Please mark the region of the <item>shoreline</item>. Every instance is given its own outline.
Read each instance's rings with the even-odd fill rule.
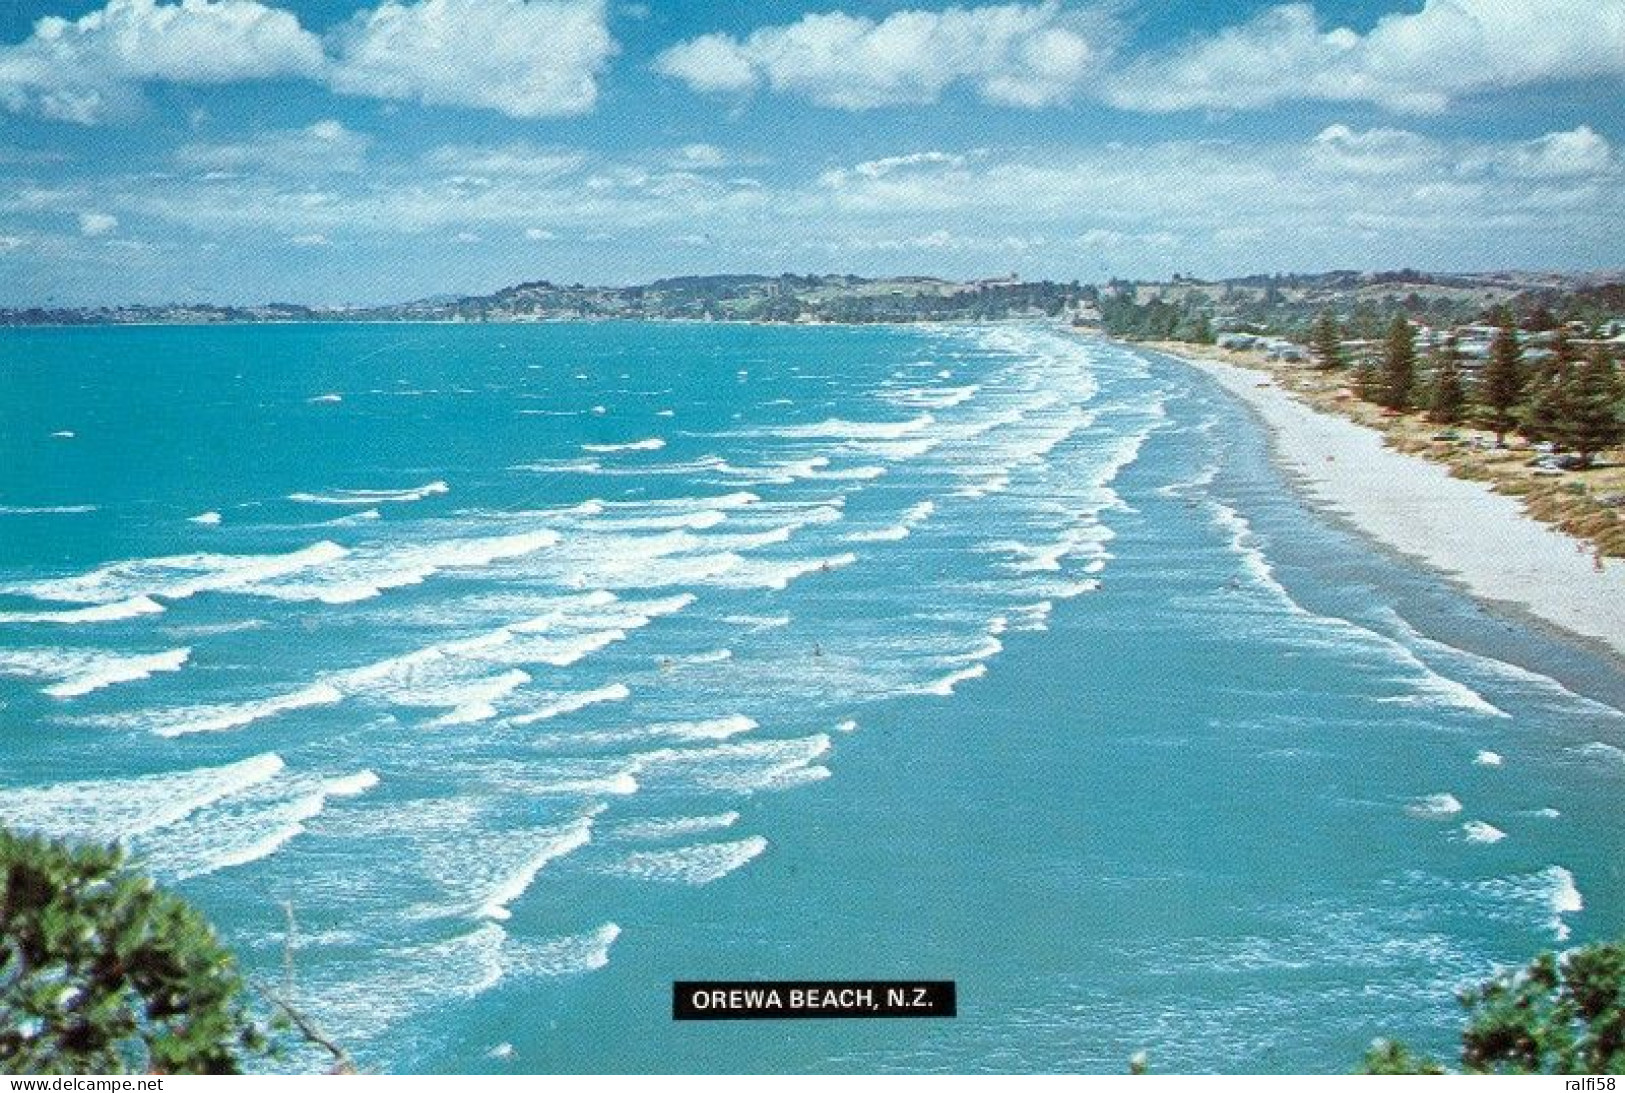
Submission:
[[[1446,576],[1479,600],[1505,606],[1606,652],[1615,662],[1625,662],[1625,563],[1596,552],[1592,545],[1527,515],[1519,498],[1493,492],[1485,482],[1453,477],[1445,465],[1389,447],[1382,433],[1350,419],[1316,409],[1279,385],[1272,375],[1194,353],[1173,351],[1160,345],[1152,349],[1206,374],[1257,417],[1268,435],[1271,456],[1312,504],[1380,545]]]

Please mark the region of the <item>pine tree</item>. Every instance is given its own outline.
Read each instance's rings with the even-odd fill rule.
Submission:
[[[1389,329],[1384,352],[1379,398],[1382,405],[1391,410],[1402,413],[1410,408],[1412,392],[1416,377],[1416,356],[1414,332],[1407,318],[1402,314],[1396,315]]]
[[[1516,408],[1523,392],[1522,351],[1515,327],[1507,316],[1503,316],[1501,324],[1492,342],[1489,360],[1484,370],[1476,393],[1484,426],[1495,431],[1497,446],[1504,446],[1505,434],[1517,424]]]
[[[1433,381],[1428,415],[1432,421],[1442,424],[1458,424],[1463,418],[1466,406],[1466,395],[1461,374],[1457,338],[1452,334],[1433,352]]]
[[[1210,320],[1206,313],[1202,311],[1196,311],[1187,318],[1183,334],[1183,340],[1196,344],[1209,345],[1214,343],[1215,337]]]
[[[1378,400],[1382,387],[1380,374],[1376,362],[1369,353],[1365,352],[1360,355],[1355,371],[1353,386],[1355,394],[1360,398],[1370,403]]]
[[[1576,369],[1569,384],[1564,416],[1557,428],[1557,434],[1563,444],[1578,454],[1581,466],[1589,466],[1597,452],[1625,441],[1625,418],[1622,414],[1620,381],[1616,364],[1605,347],[1598,346],[1582,366]]]
[[[1341,335],[1336,320],[1330,310],[1320,312],[1311,330],[1311,350],[1316,367],[1329,370],[1346,367],[1347,362],[1341,343]]]
[[[1559,329],[1554,339],[1552,356],[1529,380],[1520,414],[1520,428],[1526,437],[1534,442],[1550,441],[1561,451],[1563,447],[1560,436],[1562,424],[1569,415],[1568,403],[1574,378],[1573,373],[1577,356],[1566,333]]]

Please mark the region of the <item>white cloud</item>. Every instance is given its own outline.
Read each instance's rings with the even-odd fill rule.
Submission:
[[[1425,0],[1421,12],[1386,15],[1364,36],[1348,28],[1323,29],[1311,3],[1281,5],[1166,55],[1141,58],[1115,74],[1104,87],[1107,100],[1121,108],[1150,111],[1251,109],[1298,99],[1373,103],[1403,113],[1435,113],[1464,95],[1563,80],[1625,77],[1625,4],[1592,0]]]
[[[331,245],[331,241],[324,235],[320,233],[307,233],[290,237],[288,242],[295,246],[304,247],[323,247]]]
[[[35,112],[54,119],[90,124],[139,102],[139,85],[146,80],[208,85],[252,78],[318,75],[324,63],[320,41],[302,28],[293,14],[249,0],[184,0],[170,5],[151,0],[109,0],[105,6],[74,21],[53,17],[39,19],[30,38],[14,46],[0,47],[0,105],[14,112]]]
[[[102,213],[81,213],[78,217],[78,223],[81,234],[87,237],[95,237],[107,234],[116,229],[119,223],[117,216]]]
[[[725,34],[709,34],[675,45],[656,58],[655,70],[703,92],[745,92],[761,87],[801,95],[821,105],[853,110],[934,102],[952,85],[964,83],[989,102],[1034,108],[1068,100],[1100,59],[1092,31],[1098,27],[1050,0],[1044,3],[897,12],[879,21],[838,12],[806,15],[796,23],[760,28],[742,40]]]
[[[304,128],[263,133],[248,141],[224,143],[188,143],[176,151],[176,159],[183,166],[210,173],[206,177],[218,179],[235,177],[238,172],[257,171],[288,174],[356,171],[362,169],[370,140],[336,120],[326,119]]]
[[[527,240],[537,242],[549,241],[557,238],[556,234],[550,230],[538,228],[529,228],[524,231],[524,236]]]
[[[90,125],[130,112],[140,103],[143,82],[210,84],[283,77],[320,81],[343,93],[432,104],[490,109],[523,119],[583,114],[596,104],[598,79],[617,47],[609,33],[604,0],[388,0],[360,12],[324,39],[303,28],[293,12],[250,0],[107,0],[105,6],[74,21],[53,17],[41,18],[26,41],[0,48],[0,109]]]
[[[372,97],[418,101],[427,104],[492,109],[517,118],[539,118],[582,114],[595,106],[598,78],[617,48],[608,30],[604,0],[419,0],[415,4],[387,0],[377,8],[361,12],[332,36],[336,55],[329,78],[334,90]]]
[[[1616,156],[1609,142],[1588,126],[1582,125],[1573,130],[1549,134],[1511,149],[1503,160],[1515,173],[1532,178],[1562,178],[1592,176],[1613,173],[1617,166]]]
[[[1311,142],[1309,152],[1312,161],[1320,168],[1365,175],[1391,174],[1397,171],[1421,169],[1438,163],[1445,153],[1437,142],[1410,131],[1388,128],[1381,128],[1358,132],[1343,124],[1336,124],[1323,129]]]
[[[10,235],[0,235],[0,254],[3,254],[20,249],[28,242],[22,237]]]

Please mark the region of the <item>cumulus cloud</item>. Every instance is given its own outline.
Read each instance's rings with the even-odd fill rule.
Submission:
[[[323,39],[301,26],[293,12],[250,0],[107,0],[106,6],[75,21],[54,17],[41,18],[26,41],[0,48],[0,109],[91,125],[133,110],[141,101],[142,83],[208,84],[285,77],[325,82],[336,91],[370,97],[495,110],[521,119],[583,114],[596,104],[599,77],[617,47],[608,30],[605,0],[390,0],[361,11]]]
[[[34,112],[58,120],[91,124],[138,102],[138,84],[151,80],[204,85],[253,78],[319,75],[324,63],[321,41],[301,27],[293,14],[249,0],[184,0],[177,4],[162,4],[154,0],[108,0],[106,6],[75,21],[54,17],[40,18],[28,40],[0,49],[0,104],[14,112]]]
[[[1167,55],[1142,57],[1115,73],[1104,87],[1107,100],[1124,109],[1163,112],[1191,109],[1229,110],[1258,108],[1296,99],[1366,102],[1405,113],[1437,113],[1462,95],[1564,80],[1625,77],[1625,5],[1587,0],[1425,0],[1421,12],[1385,15],[1364,36],[1346,27],[1323,28],[1311,3],[1291,3],[1268,9],[1248,21],[1199,39]]]
[[[951,85],[966,84],[988,102],[1034,108],[1068,100],[1099,61],[1099,51],[1083,18],[1052,1],[1034,5],[1012,4],[935,11],[901,10],[879,21],[838,12],[807,15],[795,23],[761,28],[742,39],[719,33],[684,41],[656,58],[655,70],[702,92],[746,92],[762,87],[803,96],[821,105],[853,110],[936,101]]]
[[[329,78],[334,90],[373,97],[419,101],[427,104],[487,108],[518,118],[539,118],[580,114],[591,110],[597,99],[597,79],[617,48],[608,30],[604,0],[420,0],[416,4],[388,0],[374,10],[362,12],[333,35],[336,55]]]

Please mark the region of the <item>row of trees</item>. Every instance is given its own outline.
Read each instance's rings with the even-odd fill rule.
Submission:
[[[1489,349],[1488,360],[1472,383],[1465,377],[1458,343],[1453,334],[1433,347],[1424,363],[1419,357],[1413,326],[1402,314],[1391,322],[1379,357],[1364,356],[1355,366],[1355,393],[1398,414],[1422,409],[1433,422],[1450,425],[1471,422],[1494,431],[1499,445],[1515,429],[1532,442],[1549,442],[1557,452],[1574,452],[1581,466],[1589,466],[1598,452],[1625,441],[1624,395],[1616,362],[1606,346],[1595,345],[1588,354],[1581,354],[1564,329],[1555,331],[1550,358],[1534,364],[1525,361],[1517,327],[1503,315]],[[1311,331],[1311,349],[1316,365],[1327,370],[1350,367],[1335,318],[1323,312]]]

